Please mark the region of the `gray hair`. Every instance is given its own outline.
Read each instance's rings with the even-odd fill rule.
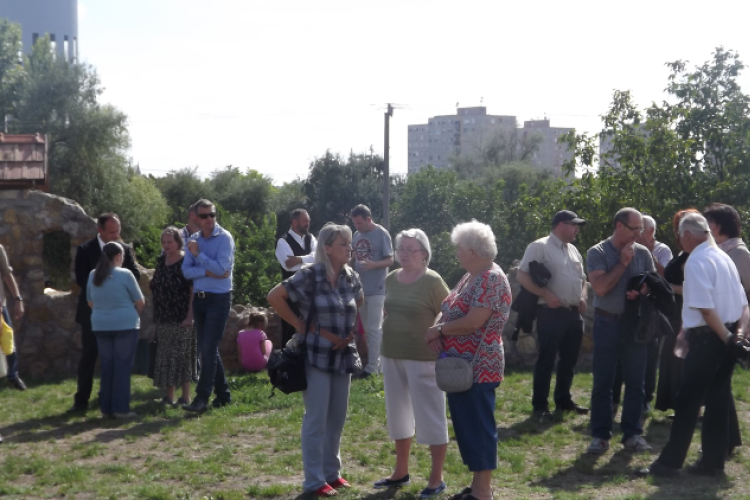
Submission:
[[[411,229],[404,230],[398,233],[395,239],[395,246],[399,247],[403,237],[412,238],[418,241],[422,248],[427,252],[427,256],[424,262],[425,267],[430,264],[432,252],[430,244],[427,235],[421,229],[413,228]],[[395,257],[397,262],[400,264],[400,260],[398,256],[398,252],[396,252]]]
[[[330,260],[325,250],[326,246],[331,246],[340,235],[350,243],[352,240],[352,233],[350,228],[345,225],[340,225],[333,223],[327,222],[320,231],[318,237],[318,244],[316,248],[315,259],[315,263],[324,263],[327,277],[331,278],[335,278],[334,271]]]
[[[678,230],[680,237],[683,237],[686,232],[688,232],[697,237],[703,237],[704,240],[710,238],[710,230],[706,219],[701,214],[695,213],[687,213],[680,221]]]
[[[494,234],[490,226],[472,219],[472,221],[459,224],[453,228],[451,235],[451,242],[455,245],[461,245],[466,248],[474,250],[480,256],[494,260],[497,255],[497,247]]]
[[[642,219],[644,228],[644,230],[649,230],[647,229],[655,228],[654,229],[656,233],[656,223],[654,219],[654,218],[649,215],[642,215]]]

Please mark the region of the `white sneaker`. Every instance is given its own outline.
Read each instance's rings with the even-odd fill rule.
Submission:
[[[592,454],[599,455],[604,454],[609,448],[609,441],[604,439],[594,437],[591,442],[586,451],[588,454]]]
[[[648,444],[642,436],[638,435],[634,435],[629,438],[623,443],[624,449],[629,451],[638,452],[651,451],[652,447]]]

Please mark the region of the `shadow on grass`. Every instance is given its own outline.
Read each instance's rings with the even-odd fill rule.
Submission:
[[[158,420],[145,422],[138,420],[146,416],[157,416],[164,413],[163,406],[155,402],[153,396],[158,395],[158,390],[137,393],[131,400],[131,409],[137,413],[139,417],[129,420],[110,419],[87,415],[94,410],[89,410],[86,414],[80,413],[67,413],[26,420],[0,428],[0,433],[8,443],[31,443],[62,439],[97,429],[110,429],[104,432],[97,434],[96,441],[109,442],[115,439],[121,438],[125,435],[142,437],[159,432],[163,429],[179,425],[183,418]],[[126,425],[130,427],[118,429]],[[130,426],[134,421],[136,425]]]

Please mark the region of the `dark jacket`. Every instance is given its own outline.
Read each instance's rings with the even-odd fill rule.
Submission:
[[[511,308],[518,313],[516,320],[516,326],[510,340],[517,340],[521,329],[527,333],[533,332],[533,324],[536,318],[536,308],[539,296],[521,286],[521,291],[512,303]],[[540,287],[546,287],[551,278],[551,274],[544,264],[532,260],[529,264],[529,274],[533,282]]]
[[[639,290],[644,282],[650,289],[649,296],[639,295],[637,299],[626,301],[623,323],[625,333],[633,336],[636,343],[647,343],[660,335],[671,335],[673,331],[668,318],[673,314],[676,306],[672,287],[665,279],[655,273],[641,273],[634,276],[629,280],[627,290]]]
[[[75,321],[85,327],[91,328],[91,310],[86,299],[87,295],[87,285],[90,272],[96,267],[101,255],[101,248],[99,244],[98,237],[96,237],[80,245],[77,249],[75,259],[75,274],[76,282],[80,289],[80,293],[76,313]],[[135,264],[131,249],[127,244],[123,244],[125,253],[122,267],[131,271],[138,282],[140,278],[140,274]]]

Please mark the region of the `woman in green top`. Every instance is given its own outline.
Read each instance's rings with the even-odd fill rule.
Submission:
[[[420,498],[428,498],[442,493],[446,487],[442,474],[448,440],[445,395],[437,386],[435,379],[435,363],[437,356],[424,341],[424,333],[435,324],[443,300],[449,293],[448,287],[439,275],[427,267],[431,257],[430,244],[424,232],[418,229],[408,229],[396,236],[396,259],[403,267],[390,273],[386,278],[385,313],[381,350],[388,430],[390,438],[395,441],[396,455],[396,466],[390,477],[379,480],[374,485],[375,489],[404,486],[410,482],[408,470],[410,447],[416,429],[417,443],[429,445],[432,458],[432,469],[426,488],[420,493]]]

